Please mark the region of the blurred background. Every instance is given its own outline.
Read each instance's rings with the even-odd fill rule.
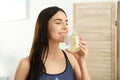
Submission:
[[[68,18],[69,22],[68,22],[70,30],[70,34],[75,26],[78,26],[73,23],[76,23],[77,25],[76,16],[74,16],[78,14],[74,14],[75,9],[78,10],[79,6],[77,7],[75,6],[83,3],[90,3],[111,2],[116,6],[117,0],[0,0],[0,80],[4,80],[3,79],[5,76],[6,80],[14,80],[14,75],[19,62],[21,58],[28,56],[31,48],[34,32],[35,24],[37,17],[41,10],[47,7],[52,6],[57,6],[62,8],[66,11]],[[119,68],[116,67],[118,67],[117,62],[118,59],[116,58],[117,54],[118,54],[116,49],[115,48],[115,53],[113,53],[115,58],[113,58],[114,60],[113,64],[114,70],[110,70],[110,72],[114,71],[114,74],[105,74],[101,75],[101,79],[98,78],[92,78],[92,80],[118,80],[119,75]],[[91,65],[88,65],[90,74],[93,77],[95,77],[95,72],[93,76],[92,75],[90,67],[89,66]],[[65,44],[63,43],[59,46],[64,49],[65,48]],[[106,75],[105,78],[102,79],[102,75]],[[117,12],[117,8],[115,8],[115,14],[116,14]],[[118,47],[117,46],[117,41],[114,48]],[[117,15],[114,15],[116,22],[116,16]],[[88,62],[91,60],[89,57]],[[107,78],[107,77],[111,77],[112,78]],[[112,63],[110,64],[109,62],[110,66]],[[93,66],[95,66],[94,64]],[[87,38],[86,39],[87,41]]]

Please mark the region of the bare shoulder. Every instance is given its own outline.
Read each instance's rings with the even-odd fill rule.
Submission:
[[[66,54],[73,68],[74,68],[77,63],[77,61],[75,57],[74,58],[73,54],[69,53],[70,52],[65,51]]]
[[[77,60],[72,53],[70,53],[66,51],[65,51],[72,66],[74,70],[76,78],[76,80],[81,80],[81,70]]]
[[[26,58],[21,59],[19,63],[19,65],[23,67],[28,67],[26,68],[30,67],[30,64],[29,57],[24,57]]]
[[[19,79],[24,80],[25,80],[29,72],[30,66],[30,64],[29,57],[27,57],[22,59],[21,59],[18,65],[15,76],[15,80],[21,80]]]
[[[72,54],[66,51],[65,52],[68,58],[72,59],[73,60],[76,58],[72,55],[74,54]]]

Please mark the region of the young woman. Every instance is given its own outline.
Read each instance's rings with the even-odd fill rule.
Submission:
[[[30,54],[28,57],[22,59],[20,62],[15,75],[15,80],[90,80],[90,77],[87,70],[86,65],[86,56],[88,52],[87,49],[86,44],[83,39],[80,39],[80,51],[73,53],[71,53],[67,48],[65,51],[60,49],[59,44],[61,43],[59,42],[64,42],[66,36],[69,30],[68,27],[68,22],[66,14],[63,9],[59,8],[60,7],[52,6],[54,7],[49,7],[45,9],[40,13],[36,22],[34,38]]]

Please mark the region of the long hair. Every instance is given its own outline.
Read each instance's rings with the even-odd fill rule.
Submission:
[[[40,76],[41,76],[43,72],[46,72],[45,66],[44,64],[46,60],[48,54],[49,48],[49,41],[48,26],[48,22],[52,16],[53,16],[59,11],[61,11],[65,13],[66,14],[63,9],[59,8],[60,7],[52,6],[54,7],[50,7],[43,9],[45,10],[42,10],[37,19],[35,29],[34,37],[30,53],[29,57],[30,63],[30,68],[29,73],[27,77],[27,80],[40,80]]]

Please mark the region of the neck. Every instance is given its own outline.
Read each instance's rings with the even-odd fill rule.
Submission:
[[[61,50],[59,46],[59,42],[51,41],[49,41],[49,50],[48,54],[50,55],[54,55],[60,52]]]

